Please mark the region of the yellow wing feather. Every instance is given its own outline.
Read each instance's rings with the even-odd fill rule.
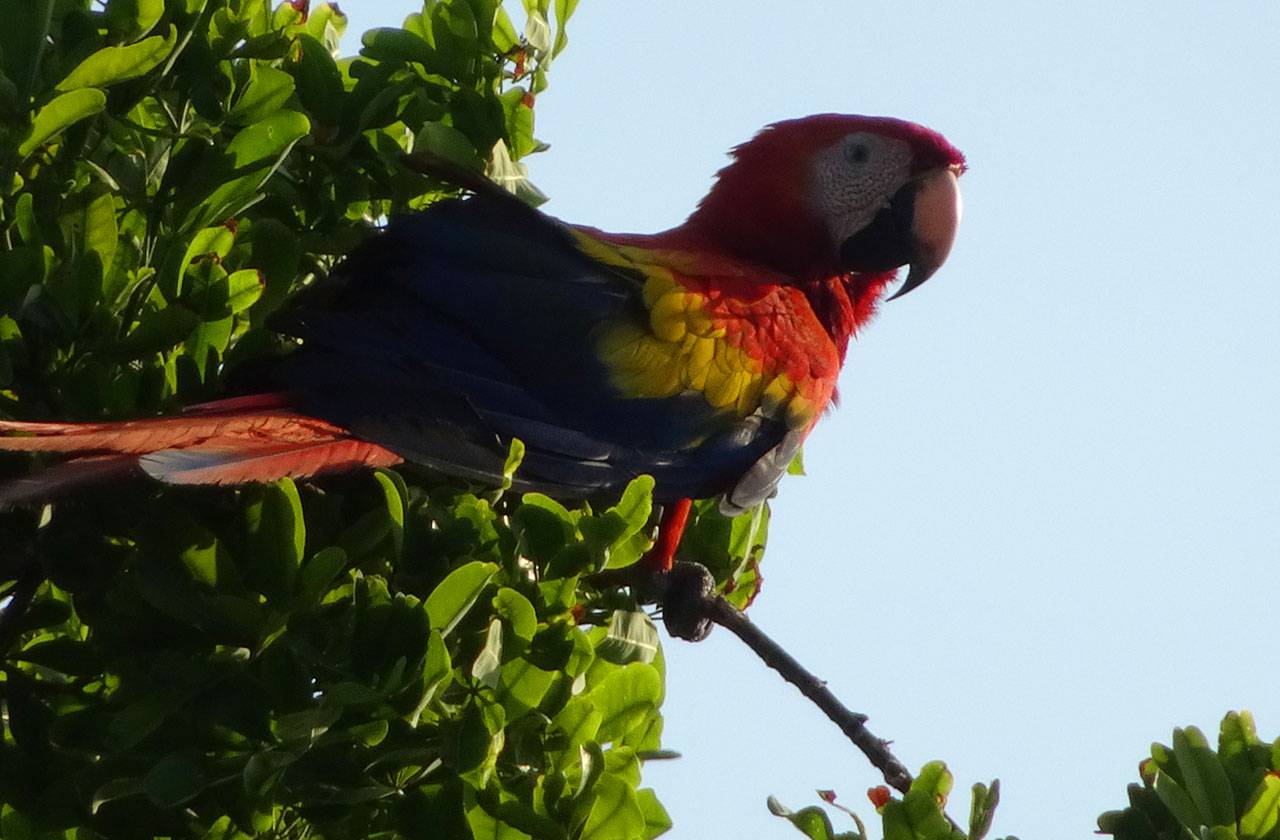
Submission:
[[[734,331],[725,325],[744,317],[725,306],[716,307],[708,297],[681,284],[671,264],[686,268],[695,261],[686,254],[683,259],[667,259],[672,255],[636,247],[608,244],[580,231],[574,231],[581,251],[599,262],[632,272],[643,283],[642,296],[649,312],[648,323],[614,322],[600,325],[598,347],[616,388],[625,395],[652,398],[668,397],[690,390],[702,393],[712,407],[744,417],[758,411],[766,416],[784,418],[789,427],[798,428],[810,424],[830,394],[808,395],[781,369],[771,369],[734,340]],[[763,300],[756,304],[765,311],[773,304]],[[737,310],[750,309],[747,304],[738,304]]]

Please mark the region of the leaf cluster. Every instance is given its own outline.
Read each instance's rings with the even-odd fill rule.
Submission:
[[[241,489],[165,489],[140,481],[94,490],[36,511],[0,515],[0,835],[7,837],[303,837],[648,838],[669,826],[662,806],[639,782],[642,760],[660,755],[663,661],[655,628],[626,592],[593,588],[588,574],[633,563],[651,542],[651,481],[639,479],[612,508],[571,510],[536,493],[519,499],[426,476],[380,472],[296,485],[290,481]],[[405,168],[404,155],[422,151],[495,179],[531,202],[539,199],[519,160],[543,147],[533,136],[533,108],[576,2],[526,0],[523,36],[496,0],[428,0],[401,28],[366,32],[358,57],[336,57],[345,19],[336,5],[254,0],[27,0],[6,6],[0,60],[0,414],[24,419],[129,417],[171,410],[215,396],[231,374],[286,349],[265,327],[266,318],[390,216],[454,194],[455,187]],[[708,532],[704,552],[735,568],[744,560]],[[0,467],[12,476],[35,465],[14,455]]]
[[[1259,740],[1251,713],[1245,711],[1228,713],[1221,722],[1216,752],[1198,727],[1175,728],[1171,746],[1152,744],[1151,757],[1140,764],[1141,785],[1131,784],[1128,789],[1129,805],[1122,810],[1109,811],[1098,818],[1099,832],[1112,835],[1119,840],[1277,840],[1280,836],[1280,739],[1268,744]]]
[[[894,797],[888,788],[883,786],[870,789],[867,794],[881,819],[882,840],[982,840],[989,832],[999,800],[999,781],[993,781],[990,786],[980,783],[973,785],[967,834],[946,815],[945,808],[955,781],[944,763],[933,761],[924,766],[901,797]],[[853,830],[837,832],[827,812],[821,806],[809,806],[793,812],[771,796],[767,804],[772,813],[787,820],[810,840],[870,840],[865,824],[853,810],[837,803],[835,791],[819,791],[820,796],[828,805],[845,813],[856,824]],[[1017,840],[1010,836],[1004,840]]]
[[[640,763],[660,749],[663,672],[655,627],[614,592],[594,592],[580,578],[626,544],[647,520],[646,480],[639,480],[630,501],[600,514],[554,510],[540,496],[517,500],[440,486],[430,491],[407,485],[395,473],[380,472],[316,487],[283,481],[237,494],[214,490],[148,501],[122,532],[105,531],[97,545],[85,545],[78,527],[55,520],[42,531],[40,549],[51,574],[4,641],[11,646],[4,673],[5,739],[0,749],[3,836],[45,836],[78,827],[78,836],[402,836],[584,838],[656,836],[670,824],[652,792],[640,788]],[[617,521],[624,525],[607,538],[586,537]]]

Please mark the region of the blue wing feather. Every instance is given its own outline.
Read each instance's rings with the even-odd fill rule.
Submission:
[[[470,199],[441,202],[425,212],[393,221],[386,231],[356,250],[337,272],[338,287],[277,317],[272,325],[304,342],[277,370],[278,384],[299,396],[303,409],[426,466],[472,480],[497,481],[501,476],[510,437],[520,437],[527,449],[517,485],[562,497],[590,497],[615,492],[639,473],[653,474],[659,500],[721,494],[785,436],[785,429],[773,421],[729,422],[697,392],[656,399],[627,397],[616,390],[596,352],[595,337],[601,324],[623,320],[648,321],[639,282],[627,273],[600,264],[581,253],[560,223],[515,201],[480,194]]]

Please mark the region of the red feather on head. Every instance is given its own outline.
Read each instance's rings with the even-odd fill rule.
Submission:
[[[825,279],[836,273],[832,260],[832,244],[806,195],[809,168],[816,154],[850,133],[863,131],[876,133],[906,142],[914,152],[915,172],[946,166],[966,166],[963,154],[938,133],[922,126],[894,118],[836,114],[820,114],[771,124],[732,151],[733,161],[717,173],[715,184],[683,227],[683,234],[750,259],[802,282]]]

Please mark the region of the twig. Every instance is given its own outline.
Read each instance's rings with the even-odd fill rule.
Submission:
[[[707,618],[738,636],[767,665],[792,684],[833,722],[882,774],[888,784],[902,793],[907,792],[913,779],[909,771],[890,751],[889,742],[877,737],[865,727],[867,716],[849,709],[839,700],[823,681],[807,670],[783,648],[752,623],[749,618],[717,593],[707,603]]]
[[[664,610],[664,621],[672,635],[695,641],[705,637],[712,623],[720,625],[736,635],[768,666],[776,671],[818,707],[833,722],[882,774],[887,784],[905,794],[914,778],[889,749],[888,742],[877,737],[866,728],[867,716],[849,709],[833,694],[824,681],[809,672],[783,648],[752,623],[748,617],[715,591],[715,584],[708,571],[699,565],[680,563],[658,583]]]

